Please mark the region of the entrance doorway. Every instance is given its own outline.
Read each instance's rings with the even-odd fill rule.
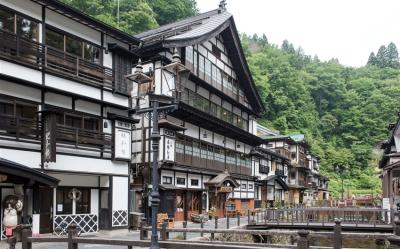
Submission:
[[[39,187],[39,200],[40,220],[39,231],[41,234],[44,233],[52,233],[53,231],[53,194],[54,192],[52,188],[43,187]]]
[[[109,189],[101,189],[100,192],[100,201],[99,220],[99,228],[105,230],[110,229],[111,227],[111,220],[110,216],[111,210],[110,212],[109,197]]]

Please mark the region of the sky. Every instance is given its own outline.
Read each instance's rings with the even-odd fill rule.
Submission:
[[[241,32],[260,35],[265,33],[270,43],[281,45],[282,41],[287,38],[296,47],[301,46],[307,55],[316,55],[322,60],[328,60],[336,57],[343,65],[356,67],[365,65],[371,52],[376,52],[381,45],[386,45],[393,42],[400,47],[400,0],[394,0],[227,0],[227,10],[233,14],[237,28]],[[217,8],[220,0],[196,0],[198,8],[203,12]]]

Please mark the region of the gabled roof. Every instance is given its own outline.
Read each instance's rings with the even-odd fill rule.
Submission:
[[[267,185],[267,182],[270,181],[276,181],[285,191],[288,190],[288,186],[284,180],[280,177],[276,175],[272,175],[268,176],[261,181]]]
[[[233,185],[231,186],[235,188],[239,187],[239,183],[226,171],[224,171],[208,181],[209,182],[205,182],[204,184],[209,186],[220,187],[227,181],[231,183]]]
[[[15,180],[21,180],[29,184],[33,184],[37,183],[43,185],[54,187],[58,185],[59,180],[46,174],[34,169],[24,165],[5,159],[0,157],[0,173],[5,174],[11,178]]]
[[[265,110],[253,79],[250,72],[247,62],[244,55],[239,36],[232,14],[222,9],[217,9],[192,17],[188,18],[151,30],[135,35],[135,37],[143,41],[143,46],[142,51],[148,51],[145,49],[151,49],[153,51],[155,47],[160,46],[164,48],[178,48],[192,45],[202,43],[220,34],[225,42],[225,46],[228,52],[229,57],[236,72],[240,80],[242,88],[246,95],[248,100],[252,107],[254,112],[259,115]]]
[[[30,0],[44,6],[47,8],[76,21],[84,25],[88,26],[101,32],[103,32],[112,37],[125,43],[130,44],[139,45],[140,40],[131,35],[113,27],[101,21],[86,14],[80,10],[76,8],[70,6],[58,0]]]

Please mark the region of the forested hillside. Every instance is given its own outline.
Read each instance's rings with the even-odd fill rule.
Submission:
[[[284,134],[296,132],[305,133],[312,146],[312,150],[322,157],[322,171],[331,178],[330,188],[337,197],[340,192],[339,178],[334,170],[334,165],[341,165],[345,167],[345,192],[359,194],[380,193],[380,182],[376,165],[380,155],[373,151],[379,142],[387,138],[388,134],[387,125],[396,120],[396,114],[400,109],[400,73],[398,53],[395,45],[391,42],[387,47],[382,45],[376,56],[372,52],[367,66],[359,68],[352,68],[343,66],[335,59],[325,62],[320,61],[317,57],[306,56],[300,47],[296,49],[288,41],[284,41],[280,47],[268,43],[266,35],[260,37],[243,35],[242,40],[249,64],[267,110],[262,119],[261,123]]]
[[[102,21],[118,28],[128,33],[133,34],[154,28],[177,20],[185,17],[194,15],[198,12],[195,0],[112,0],[60,0]]]
[[[322,172],[331,178],[330,188],[337,197],[340,190],[339,179],[332,165],[341,165],[345,167],[345,186],[346,192],[361,194],[380,193],[380,181],[375,167],[379,156],[373,150],[379,142],[387,137],[387,125],[396,119],[396,112],[400,110],[400,65],[396,46],[392,43],[379,49],[376,54],[372,52],[365,68],[351,68],[343,66],[335,58],[325,63],[316,57],[307,56],[300,48],[295,48],[287,40],[279,47],[269,43],[266,36],[259,37],[243,35],[242,41],[249,64],[267,110],[263,115],[261,123],[284,134],[298,132],[304,133],[311,144],[313,152],[322,157]],[[65,2],[103,21],[132,34],[153,28],[197,13],[196,0],[120,0],[119,11],[116,0],[62,0]]]

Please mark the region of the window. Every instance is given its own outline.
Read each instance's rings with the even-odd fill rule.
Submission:
[[[163,176],[162,183],[165,184],[172,184],[172,177],[167,176]]]
[[[249,184],[248,186],[250,191],[251,190],[253,189],[253,184]]]
[[[57,114],[57,124],[66,126],[74,128],[83,129],[91,131],[100,131],[100,119],[96,117],[94,117],[84,116],[80,114],[65,113],[63,114]]]
[[[24,38],[29,39],[36,41],[38,40],[38,23],[29,18],[23,17],[11,11],[3,9],[0,9],[0,28],[2,29],[18,35]]]
[[[84,46],[84,59],[91,62],[98,64],[102,63],[101,62],[101,49],[91,44],[85,43]]]
[[[63,187],[57,188],[56,199],[57,204],[56,207],[56,214],[71,214],[74,212],[73,207],[73,202],[75,201],[75,213],[78,214],[90,214],[90,189],[86,188],[78,188]],[[75,196],[75,200],[73,199],[74,194]]]
[[[64,35],[61,34],[54,31],[50,29],[46,29],[46,45],[64,51]]]
[[[80,192],[81,193],[81,197],[78,199],[76,199],[76,213],[79,214],[89,214],[90,212],[90,189],[77,189],[78,193]]]
[[[82,40],[77,37],[60,32],[50,28],[46,28],[46,43],[49,47],[57,49],[71,54],[84,59],[93,63],[100,64],[102,63],[102,51],[100,47],[90,43]],[[131,70],[132,65],[129,65],[129,70]],[[126,71],[125,75],[128,73]]]
[[[2,9],[0,9],[0,28],[7,31],[15,33],[14,32],[14,21],[15,15],[12,13],[6,10]]]
[[[38,40],[38,24],[35,22],[29,19],[18,16],[17,17],[17,29],[16,33],[22,37],[28,39],[36,41]]]
[[[176,185],[186,185],[186,179],[185,178],[177,177],[176,180]]]
[[[65,51],[72,54],[79,56],[77,57],[82,57],[82,41],[80,41],[73,37],[67,36],[66,35],[65,46]]]
[[[212,54],[214,54],[217,58],[221,58],[221,52],[217,46],[213,44],[212,45]]]
[[[199,186],[199,180],[197,179],[191,179],[191,186]]]
[[[56,207],[56,213],[59,214],[72,214],[72,202],[73,200],[68,195],[71,190],[72,192],[72,188],[57,188],[56,199],[57,204]]]
[[[247,189],[247,184],[242,184],[241,187],[242,191],[243,190]]]

